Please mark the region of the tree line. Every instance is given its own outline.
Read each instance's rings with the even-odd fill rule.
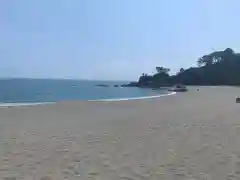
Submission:
[[[139,87],[150,87],[154,88],[176,84],[195,85],[240,85],[240,54],[234,52],[230,47],[222,51],[215,51],[209,54],[204,55],[197,60],[197,67],[191,67],[187,69],[181,68],[177,74],[173,75],[169,75],[170,69],[162,66],[156,67],[156,73],[152,75],[148,75],[143,73],[140,77],[138,81],[135,85]]]

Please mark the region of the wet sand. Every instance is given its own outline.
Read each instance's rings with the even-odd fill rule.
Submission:
[[[116,102],[66,102],[28,107],[0,107],[0,179],[9,180],[21,179],[48,180],[73,179],[114,180],[155,180],[159,179],[174,180],[189,179],[206,180],[210,179],[217,180],[227,180],[240,179],[240,104],[235,103],[236,96],[240,94],[240,89],[232,87],[199,87],[200,92],[196,90],[198,87],[190,87],[188,93],[179,93],[175,95],[152,99],[137,100]]]

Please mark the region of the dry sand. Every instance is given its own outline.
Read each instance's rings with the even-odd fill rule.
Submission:
[[[65,102],[54,104],[25,107],[0,108],[0,179],[9,180],[21,179],[32,180],[58,180],[67,179],[72,180],[76,179],[107,180],[157,180],[162,179],[171,180],[192,179],[206,180],[210,179],[217,180],[225,180],[240,179],[240,104],[235,103],[236,96],[240,94],[240,89],[231,87],[199,87],[200,91],[196,91],[197,87],[191,87],[188,93],[179,93],[175,95],[153,99],[116,102]]]

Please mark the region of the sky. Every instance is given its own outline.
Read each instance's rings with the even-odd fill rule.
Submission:
[[[50,0],[1,0],[0,6],[0,77],[54,78],[66,78],[108,80],[135,80],[143,73],[154,73],[156,65],[170,68],[172,73],[177,72],[181,67],[186,68],[196,65],[196,59],[214,50],[222,50],[228,47],[240,52],[240,33],[239,14],[240,0],[168,0]]]

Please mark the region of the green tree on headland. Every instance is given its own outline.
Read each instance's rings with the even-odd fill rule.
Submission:
[[[156,67],[156,69],[157,73],[161,73],[168,74],[170,70],[169,68],[165,68],[161,66],[162,67]]]
[[[209,54],[204,55],[197,60],[198,67],[191,67],[184,70],[182,67],[179,72],[175,75],[170,76],[169,73],[170,69],[160,66],[156,67],[156,73],[151,76],[144,74],[140,77],[138,82],[134,84],[139,87],[159,87],[172,84],[182,83],[188,85],[240,85],[240,54],[234,52],[230,47],[222,51],[215,51]]]
[[[183,73],[185,71],[182,67],[179,72],[179,73]]]
[[[199,58],[197,62],[200,67],[203,66],[207,66],[223,62],[223,61],[227,61],[233,59],[235,55],[235,52],[230,48],[228,48],[223,51],[216,51],[209,54],[205,55],[200,58]]]

